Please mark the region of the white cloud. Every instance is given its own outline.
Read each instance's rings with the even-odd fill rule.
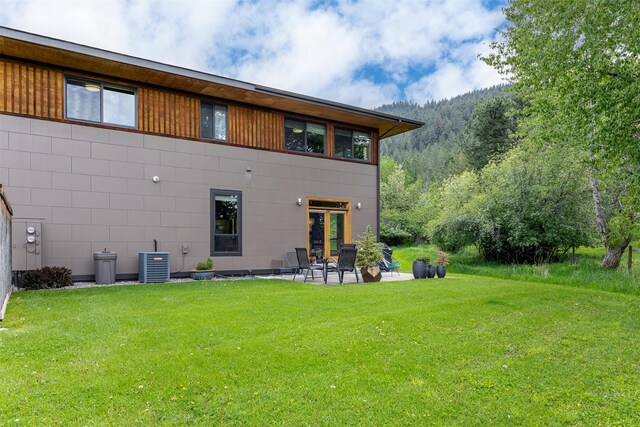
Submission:
[[[498,82],[497,73],[475,59],[484,40],[490,40],[503,19],[499,10],[487,10],[482,0],[399,0],[391,2],[380,0],[340,0],[319,5],[314,0],[266,0],[254,2],[235,0],[198,1],[132,1],[128,0],[86,1],[1,0],[0,21],[1,25],[136,56],[209,72],[264,85],[370,108],[407,97],[421,103],[433,98],[449,97]]]
[[[484,40],[480,42],[464,44],[450,50],[448,56],[439,61],[435,72],[410,84],[405,91],[407,98],[419,102],[424,99],[443,99],[450,98],[475,89],[488,87],[507,82],[502,75],[479,59],[477,55],[485,55],[489,53],[491,40]]]

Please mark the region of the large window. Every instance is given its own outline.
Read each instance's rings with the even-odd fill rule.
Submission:
[[[221,190],[211,189],[211,255],[221,256],[242,255],[241,238],[241,219],[242,193],[237,191]]]
[[[100,82],[68,77],[66,81],[65,111],[67,119],[78,120],[129,127],[136,127],[136,93],[135,89]]]
[[[326,129],[324,125],[289,119],[285,119],[285,149],[291,151],[296,151],[310,153],[324,154],[326,143]]]
[[[361,160],[370,160],[370,153],[371,141],[370,134],[364,132],[354,131],[336,128],[334,133],[335,141],[335,156],[345,158]]]
[[[201,138],[225,141],[227,140],[227,108],[223,106],[206,103],[201,103]]]

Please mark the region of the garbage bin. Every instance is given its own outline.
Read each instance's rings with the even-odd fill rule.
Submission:
[[[117,253],[108,251],[106,251],[93,253],[95,268],[95,280],[96,284],[114,284],[115,282]]]

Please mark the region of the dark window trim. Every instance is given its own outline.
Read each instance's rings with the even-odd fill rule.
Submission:
[[[364,163],[372,163],[372,154],[373,138],[371,132],[357,129],[338,126],[334,126],[333,131],[334,135],[333,139],[334,147],[334,158],[339,159],[344,159]],[[347,131],[351,133],[351,150],[352,154],[355,154],[354,143],[354,132],[364,133],[368,134],[369,140],[369,159],[361,159],[353,157],[344,157],[336,155],[335,149],[336,139],[336,130]]]
[[[284,125],[285,145],[286,143],[286,121],[290,120],[304,123],[304,127],[303,131],[305,142],[305,151],[293,150],[289,150],[283,145],[284,152],[295,153],[299,153],[312,156],[324,157],[328,157],[328,124],[321,121],[309,120],[305,119],[301,119],[284,115],[283,127]],[[308,146],[307,143],[307,124],[313,124],[323,126],[325,132],[324,137],[323,153],[311,152],[307,151]]]
[[[200,139],[208,141],[215,141],[229,143],[229,110],[228,105],[223,104],[215,102],[204,100],[200,100],[200,114],[199,133]],[[214,113],[213,115],[215,120],[215,107],[221,107],[225,108],[226,112],[225,119],[226,139],[211,138],[207,138],[202,136],[202,108],[203,104],[212,106]],[[215,121],[213,125],[215,130]]]
[[[242,200],[242,192],[240,191],[220,189],[210,189],[210,256],[242,256]],[[218,252],[214,251],[215,235],[216,237],[215,228],[215,195],[238,195],[238,234],[237,232],[238,240],[238,251],[232,252]]]
[[[137,88],[102,81],[89,78],[81,77],[70,75],[64,75],[64,82],[63,94],[64,102],[64,119],[76,122],[107,125],[118,128],[131,129],[138,129],[138,94]],[[98,85],[100,88],[100,121],[94,121],[68,117],[67,110],[68,110],[67,85],[69,81],[81,83],[88,83]],[[104,97],[103,93],[106,86],[107,89],[123,90],[132,93],[134,97],[134,125],[130,126],[114,123],[104,121]]]

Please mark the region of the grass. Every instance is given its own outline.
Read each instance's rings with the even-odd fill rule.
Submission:
[[[494,262],[486,262],[480,258],[474,247],[468,247],[460,253],[450,254],[450,264],[447,268],[448,273],[462,273],[514,280],[559,284],[637,295],[640,295],[640,254],[636,253],[631,271],[626,270],[627,260],[626,253],[623,258],[621,267],[615,271],[611,271],[600,268],[600,263],[604,255],[604,248],[581,248],[577,251],[575,263],[571,261],[570,256],[560,262],[537,265],[505,265]],[[419,246],[402,246],[394,248],[393,255],[401,261],[402,266],[401,271],[411,272],[412,263],[417,257],[425,254],[433,260],[438,249],[433,245],[423,245]]]
[[[511,281],[455,274],[457,278],[329,287],[275,280],[265,280],[147,285],[52,291],[27,291],[13,294],[0,334],[0,425],[387,425],[636,425],[640,424],[640,298],[636,296],[536,283]]]

